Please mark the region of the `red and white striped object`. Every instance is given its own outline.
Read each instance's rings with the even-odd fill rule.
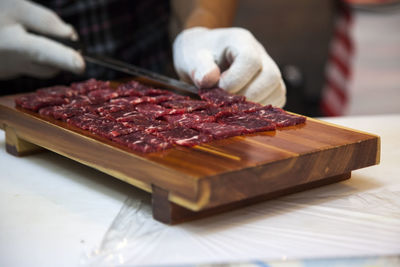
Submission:
[[[321,111],[324,116],[339,116],[345,114],[349,101],[349,83],[351,78],[352,70],[351,68],[354,50],[353,42],[351,38],[352,20],[352,16],[350,8],[344,4],[340,6],[340,11],[336,19],[334,27],[334,32],[325,73],[325,85],[322,92],[321,107]]]

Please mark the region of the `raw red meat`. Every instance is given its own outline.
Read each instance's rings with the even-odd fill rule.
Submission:
[[[274,107],[273,108],[271,105],[264,107],[254,112],[255,115],[260,117],[266,119],[273,121],[276,125],[278,127],[282,127],[291,126],[299,124],[305,123],[306,119],[306,117],[294,115],[288,113],[282,109]]]
[[[109,119],[119,121],[124,121],[124,118],[133,115],[138,114],[138,112],[132,107],[129,108],[124,110],[122,110],[115,112],[107,113],[103,116],[107,119]]]
[[[246,98],[244,96],[236,95],[231,94],[220,88],[215,88],[211,89],[201,89],[199,92],[200,98],[210,103],[217,105],[217,106],[228,105],[233,103],[242,102],[246,101]]]
[[[185,114],[164,115],[163,118],[164,119],[169,123],[175,125],[190,128],[195,124],[201,123],[204,122],[212,122],[216,120],[213,116],[209,116],[206,114],[196,113],[198,114],[190,113],[183,113]]]
[[[80,95],[81,94],[85,94],[90,91],[103,89],[107,89],[111,88],[110,83],[109,81],[101,81],[94,79],[89,79],[89,80],[81,82],[71,84],[71,88],[78,91]]]
[[[257,116],[253,114],[243,113],[241,114],[236,114],[225,117],[222,117],[218,119],[218,123],[223,123],[229,125],[240,126],[245,128],[246,129],[246,133],[251,133],[263,131],[268,131],[275,130],[275,123],[274,123],[270,120],[265,119]]]
[[[171,147],[173,145],[165,139],[155,135],[142,132],[138,131],[130,134],[116,137],[112,138],[112,140],[124,146],[126,146],[135,151],[146,153],[159,151],[164,150]]]
[[[136,118],[136,121],[126,121],[121,123],[125,126],[132,128],[138,131],[144,131],[148,133],[152,133],[167,130],[171,128],[171,125],[165,121],[148,119],[142,119]]]
[[[257,110],[263,107],[263,106],[257,103],[251,102],[238,102],[236,103],[231,104],[227,107],[231,108],[232,113],[252,112]]]
[[[67,106],[58,106],[53,108],[52,116],[56,119],[62,120],[65,121],[69,118],[73,117],[74,116],[79,116],[84,114],[88,112],[87,108],[80,106],[82,107],[77,107],[71,106],[65,105]]]
[[[118,97],[118,93],[113,89],[101,89],[97,90],[94,90],[90,91],[87,95],[92,103],[102,103],[109,100],[113,98],[117,98]]]
[[[247,132],[246,128],[240,126],[232,125],[228,125],[219,123],[211,122],[204,122],[206,123],[202,123],[194,125],[193,124],[193,128],[205,134],[211,135],[215,139],[222,139],[234,136],[241,135]]]
[[[235,110],[228,106],[223,106],[219,107],[214,105],[212,105],[203,110],[197,110],[192,112],[192,114],[197,114],[211,116],[215,118],[215,119],[220,117],[223,116],[227,116],[235,113]]]
[[[43,96],[47,96],[66,97],[70,97],[78,95],[79,93],[78,91],[73,89],[70,87],[60,85],[56,85],[58,86],[54,86],[40,89],[37,90],[37,94]]]
[[[109,115],[114,116],[119,113],[121,114],[121,116],[116,118],[116,121],[123,122],[131,122],[138,123],[141,121],[147,120],[151,120],[151,118],[150,117],[140,113],[138,111],[134,110],[133,111],[125,112],[125,111],[113,113]]]
[[[211,141],[212,137],[210,135],[201,133],[198,131],[192,129],[180,127],[175,127],[175,128],[165,131],[158,132],[157,135],[160,136],[165,139],[176,144],[184,146],[192,146],[201,144],[207,142]]]
[[[66,103],[69,105],[78,107],[79,106],[84,106],[89,105],[94,103],[89,99],[90,98],[86,95],[79,95],[68,98],[65,98]]]
[[[67,102],[62,97],[56,96],[39,96],[38,94],[32,93],[30,94],[24,95],[20,97],[16,98],[15,103],[16,101],[17,106],[31,110],[36,111],[37,111],[41,108],[49,106],[61,105]]]
[[[115,98],[110,100],[110,103],[115,104],[124,104],[134,106],[139,104],[146,103],[157,104],[168,100],[172,98],[168,95],[160,95],[158,96],[145,96],[137,97],[139,96],[121,97]]]
[[[108,114],[117,112],[122,111],[132,110],[134,109],[129,103],[107,102],[109,103],[105,103],[96,109],[96,113],[97,113],[102,116],[106,116]]]
[[[210,106],[210,104],[204,101],[196,100],[177,99],[179,100],[174,100],[168,101],[161,103],[162,106],[178,110],[183,110],[187,112],[190,112],[195,110],[204,109]]]
[[[140,104],[135,106],[135,108],[139,113],[144,115],[149,116],[152,118],[156,118],[161,116],[165,114],[168,114],[168,110],[165,108],[159,105],[155,104],[150,104],[146,103],[144,104]]]
[[[85,114],[72,117],[67,119],[66,122],[67,122],[77,127],[86,130],[90,130],[88,129],[93,128],[93,125],[101,125],[101,122],[102,124],[104,120],[100,117],[94,114],[89,113],[85,113]]]
[[[117,89],[118,94],[122,96],[149,96],[166,95],[171,94],[171,92],[164,90],[153,88],[142,84],[136,81],[130,81],[130,82],[119,85]]]
[[[50,107],[45,107],[38,110],[40,111],[38,111],[40,115],[42,115],[52,117],[53,115],[54,109],[60,106],[48,106]]]
[[[149,87],[134,81],[120,85],[117,90],[111,88],[110,83],[92,79],[84,82],[71,84],[71,87],[57,86],[40,89],[35,93],[24,95],[15,100],[17,105],[26,108],[37,111],[42,115],[65,121],[70,124],[98,135],[112,140],[139,152],[150,152],[159,151],[170,147],[174,144],[185,146],[192,146],[219,139],[261,131],[274,130],[276,126],[281,127],[304,123],[307,118],[290,114],[281,109],[270,106],[263,107],[257,103],[247,102],[243,96],[232,95],[221,89],[201,90],[200,95],[203,101],[195,100],[166,91]]]
[[[151,116],[146,115],[139,112],[135,110],[130,112],[123,111],[107,114],[107,117],[113,120],[120,122],[124,125],[139,131],[139,130],[149,132],[151,132],[169,129],[171,125],[164,121],[156,120]]]
[[[130,97],[121,97],[113,99],[112,99],[108,102],[111,104],[116,104],[121,106],[125,106],[128,109],[134,109],[134,106],[138,104],[143,102],[143,100],[139,97],[132,96]]]
[[[135,132],[135,129],[127,127],[120,123],[113,121],[106,121],[99,124],[94,126],[94,127],[88,129],[95,133],[101,136],[111,139],[122,135],[126,135]]]
[[[158,96],[143,96],[135,100],[133,100],[129,103],[135,104],[148,103],[157,104],[162,102],[167,101],[171,99],[171,96],[169,95],[160,95]]]

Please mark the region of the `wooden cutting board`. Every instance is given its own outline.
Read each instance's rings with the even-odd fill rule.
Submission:
[[[174,223],[215,213],[267,199],[339,181],[350,178],[350,171],[380,163],[380,140],[378,136],[330,124],[310,118],[304,125],[283,128],[275,131],[235,137],[190,148],[177,147],[161,152],[147,154],[135,153],[104,138],[99,137],[62,122],[15,107],[14,100],[15,96],[0,97],[0,126],[6,131],[6,148],[9,153],[20,156],[45,148],[111,175],[132,185],[152,193],[154,219],[167,223]]]

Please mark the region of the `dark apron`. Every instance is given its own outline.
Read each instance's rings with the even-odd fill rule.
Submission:
[[[168,75],[172,75],[171,43],[168,36],[168,30],[170,10],[169,0],[45,0],[35,1],[53,10],[65,21],[74,26],[86,48],[89,52],[102,54],[137,65],[150,70]],[[111,80],[127,76],[92,64],[88,64],[84,75],[79,75],[63,72],[51,79],[40,79],[24,76],[12,80],[0,81],[0,94],[11,94],[30,91],[43,87],[59,84],[67,84],[76,81],[92,78]]]

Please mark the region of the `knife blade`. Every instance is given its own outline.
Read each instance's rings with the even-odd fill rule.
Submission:
[[[83,52],[82,51],[82,55],[85,61],[99,65],[120,72],[128,74],[142,80],[149,81],[157,85],[161,85],[162,87],[177,90],[181,90],[192,93],[197,94],[199,89],[192,85],[185,82],[168,77],[148,70],[131,64],[108,57],[100,55]]]
[[[168,77],[134,65],[125,62],[106,56],[88,52],[83,43],[77,41],[41,34],[43,36],[50,39],[63,44],[76,50],[80,52],[86,62],[89,62],[95,64],[120,72],[127,74],[136,78],[142,81],[149,82],[161,87],[168,89],[178,90],[195,94],[198,94],[198,88],[188,83]]]

